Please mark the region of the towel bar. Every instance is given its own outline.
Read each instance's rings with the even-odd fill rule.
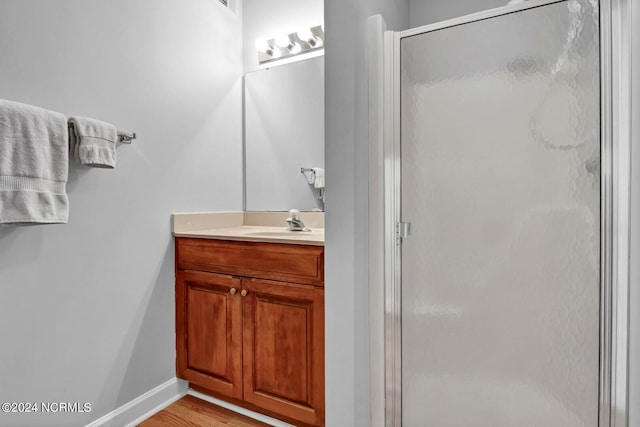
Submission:
[[[134,132],[118,131],[117,134],[118,138],[118,142],[129,144],[131,144],[133,139],[136,139],[136,133]],[[70,129],[73,129],[74,127],[73,123],[69,122],[68,125]]]

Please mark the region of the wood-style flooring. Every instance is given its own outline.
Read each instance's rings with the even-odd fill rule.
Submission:
[[[139,424],[138,427],[221,427],[227,426],[240,427],[268,427],[268,424],[263,423],[225,409],[189,395],[187,395],[151,417]]]

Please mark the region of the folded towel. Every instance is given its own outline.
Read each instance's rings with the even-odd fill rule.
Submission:
[[[66,118],[63,114],[20,103],[0,99],[0,223],[66,223],[68,219],[68,198],[66,192],[66,185],[68,174],[68,138]]]
[[[106,168],[114,168],[116,161],[116,150],[117,132],[114,125],[97,120],[83,117],[74,116],[69,119],[69,148],[70,154],[74,159],[80,163],[88,166]]]
[[[314,187],[317,188],[324,188],[325,186],[325,172],[323,168],[318,167],[314,167],[310,169],[314,172],[315,176]]]

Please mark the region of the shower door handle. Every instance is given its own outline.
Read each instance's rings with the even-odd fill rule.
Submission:
[[[399,244],[402,240],[407,238],[410,234],[410,227],[411,223],[407,222],[399,222],[397,223],[396,224],[396,235],[397,243]]]

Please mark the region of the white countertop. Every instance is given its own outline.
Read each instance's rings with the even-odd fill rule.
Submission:
[[[178,237],[184,237],[242,241],[279,243],[324,246],[324,212],[300,212],[300,218],[311,231],[289,231],[286,224],[287,212],[210,212],[208,213],[179,213],[173,214],[173,236]]]

